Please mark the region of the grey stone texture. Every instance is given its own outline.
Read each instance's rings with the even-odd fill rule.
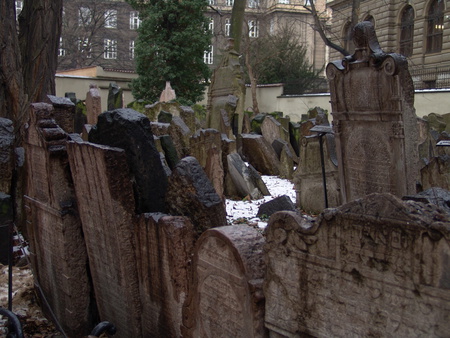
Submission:
[[[265,323],[272,337],[292,337],[313,336],[317,337],[382,336],[446,336],[450,329],[450,283],[448,264],[450,253],[450,217],[435,207],[412,201],[404,202],[390,194],[372,194],[334,209],[327,209],[313,222],[293,212],[279,212],[273,215],[266,230],[265,260],[267,265],[264,286],[266,301]]]
[[[264,326],[264,297],[262,291],[262,284],[264,276],[264,263],[262,257],[264,238],[256,229],[244,225],[236,225],[211,229],[206,231],[197,242],[193,260],[193,275],[188,299],[183,310],[183,324],[182,331],[183,337],[267,337],[267,331]]]
[[[328,64],[326,71],[330,84],[331,100],[334,130],[335,130],[340,183],[343,202],[350,201],[373,192],[388,192],[400,197],[415,192],[419,172],[417,123],[414,106],[414,90],[406,58],[398,54],[388,54],[383,52],[379,46],[373,25],[366,21],[355,26],[354,43],[357,48],[355,54],[347,57],[343,60]]]
[[[196,158],[189,156],[180,160],[172,172],[169,181],[166,197],[168,212],[174,215],[182,215],[188,217],[191,221],[195,229],[199,234],[210,228],[226,225],[226,212],[223,199],[217,193],[208,177]]]
[[[242,134],[242,154],[244,158],[248,160],[248,162],[254,166],[256,170],[257,170],[264,175],[280,175],[280,167],[281,165],[276,153],[272,146],[264,139],[262,135],[250,134]]]
[[[264,215],[267,217],[269,217],[276,212],[281,211],[296,211],[296,208],[289,196],[283,195],[278,197],[277,197],[270,201],[262,204],[259,208],[258,210],[257,217],[261,217]]]
[[[97,119],[98,117],[102,112],[101,102],[101,98],[100,93],[96,85],[90,85],[89,91],[87,92],[86,96],[86,100],[85,102],[86,106],[87,120],[87,124],[95,125],[97,123]]]
[[[89,134],[89,141],[96,143],[124,149],[130,169],[130,178],[133,182],[134,198],[136,205],[135,209],[137,213],[148,212],[165,212],[165,193],[167,189],[167,177],[163,169],[158,151],[156,149],[149,120],[146,116],[131,109],[126,108],[102,113],[99,117],[97,125],[93,127]]]

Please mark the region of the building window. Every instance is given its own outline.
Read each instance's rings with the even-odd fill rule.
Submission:
[[[117,59],[117,40],[105,39],[104,40],[104,59]]]
[[[311,6],[311,4],[310,0],[305,0],[304,6]]]
[[[209,5],[215,5],[215,0],[208,0]]]
[[[79,38],[78,41],[78,49],[80,52],[80,53],[85,55],[87,59],[88,58],[92,58],[92,53],[91,46],[89,42],[89,39],[85,38]]]
[[[206,50],[204,53],[204,63],[207,64],[213,64],[213,46],[210,46],[209,50]]]
[[[58,56],[64,56],[66,55],[66,51],[64,47],[63,46],[63,39],[64,38],[60,37],[59,41]]]
[[[253,38],[257,38],[259,35],[258,22],[255,20],[250,20],[248,21],[249,37]]]
[[[18,19],[18,17],[21,12],[23,8],[23,1],[15,1],[16,18],[17,21]]]
[[[135,57],[135,42],[134,40],[130,40],[129,45],[129,56],[130,60],[133,60]]]
[[[209,31],[214,32],[214,19],[212,18],[210,18],[209,25],[208,27]]]
[[[289,4],[289,0],[278,0],[278,3],[283,4]]]
[[[234,0],[226,0],[226,5],[229,6],[233,6],[234,2]]]
[[[400,29],[400,40],[399,44],[400,54],[407,56],[411,56],[413,51],[413,44],[414,22],[414,10],[412,6],[407,6],[403,11],[401,16]]]
[[[117,10],[106,10],[104,15],[105,23],[105,28],[117,28]]]
[[[80,7],[79,10],[79,16],[78,20],[79,26],[87,26],[91,24],[92,20],[92,13],[89,7]]]
[[[248,0],[248,7],[251,8],[257,8],[259,4],[259,0]]]
[[[442,44],[444,25],[444,17],[443,13],[444,9],[444,0],[434,0],[431,4],[428,12],[427,25],[427,40],[426,51],[430,53],[439,52],[442,50]]]
[[[141,23],[141,21],[139,17],[139,12],[137,11],[131,11],[130,14],[130,28],[131,30],[135,30],[139,28]]]
[[[226,19],[225,22],[225,36],[230,36],[231,30],[231,24],[230,19]]]

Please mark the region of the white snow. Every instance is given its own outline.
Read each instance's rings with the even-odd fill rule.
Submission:
[[[259,228],[265,228],[267,224],[267,220],[262,220],[256,217],[260,205],[280,196],[285,195],[289,196],[293,203],[295,204],[296,200],[296,196],[293,183],[286,179],[282,179],[276,176],[269,176],[263,175],[261,176],[269,191],[272,196],[264,196],[264,198],[257,200],[244,200],[236,201],[227,199],[226,202],[227,219],[230,224],[239,220],[243,222],[257,223]]]

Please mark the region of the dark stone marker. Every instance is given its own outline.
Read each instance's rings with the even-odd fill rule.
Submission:
[[[110,83],[109,87],[108,98],[108,102],[107,107],[108,105],[108,110],[112,110],[120,108],[123,108],[123,90],[115,83]]]
[[[169,178],[169,184],[166,197],[167,205],[169,212],[174,215],[181,215],[189,217],[197,231],[202,232],[209,228],[226,225],[226,210],[223,202],[215,190],[211,182],[195,157],[190,156],[180,160]]]
[[[89,141],[96,143],[124,149],[126,153],[128,165],[130,169],[131,173],[134,177],[133,186],[136,203],[136,213],[151,212],[163,212],[165,209],[164,201],[167,188],[167,177],[162,166],[159,154],[155,146],[149,119],[144,115],[131,109],[118,109],[113,111],[105,112],[99,115],[97,125],[93,127],[89,135]]]
[[[281,211],[296,211],[295,205],[289,197],[290,196],[283,195],[261,205],[258,211],[257,216],[257,217],[261,217],[263,215],[270,216],[276,212]]]
[[[6,265],[8,264],[9,235],[9,227],[13,220],[12,200],[10,195],[5,194],[0,191],[0,263]]]

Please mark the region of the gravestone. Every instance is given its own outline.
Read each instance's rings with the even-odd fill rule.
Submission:
[[[13,123],[11,120],[1,117],[0,118],[0,191],[7,194],[11,194],[11,187],[14,168],[15,163],[14,150],[14,130]]]
[[[102,113],[98,118],[98,122],[89,133],[89,141],[96,143],[124,149],[126,153],[129,168],[131,172],[127,174],[132,177],[136,205],[135,209],[137,213],[148,212],[164,212],[165,208],[165,195],[167,187],[167,177],[163,169],[158,151],[156,149],[149,120],[146,116],[131,109],[126,108]]]
[[[280,167],[281,165],[276,153],[272,146],[264,139],[262,135],[248,134],[242,134],[242,152],[243,158],[247,160],[257,170],[264,175],[280,175]]]
[[[29,122],[25,141],[27,174],[27,182],[24,200],[27,222],[27,233],[32,254],[31,259],[34,275],[57,319],[61,324],[65,332],[70,336],[83,336],[92,329],[94,318],[96,314],[92,292],[92,287],[87,268],[87,252],[77,206],[66,147],[68,135],[55,123],[53,106],[45,103],[32,103]]]
[[[123,108],[123,89],[118,86],[117,84],[113,82],[109,84],[108,96],[108,100],[107,109],[110,110],[118,109]]]
[[[400,197],[415,192],[418,175],[417,123],[414,106],[414,89],[406,58],[398,54],[384,53],[380,48],[373,25],[366,21],[356,25],[354,29],[354,41],[357,51],[343,60],[328,64],[326,71],[330,86],[333,123],[336,139],[339,176],[343,202],[362,197],[373,192],[388,192]]]
[[[450,329],[450,277],[449,273],[450,245],[450,216],[434,206],[411,201],[405,202],[390,194],[372,194],[334,209],[327,209],[315,220],[308,220],[294,212],[278,212],[271,216],[266,232],[265,261],[267,266],[264,284],[264,293],[266,297],[266,310],[265,323],[273,337],[331,337],[446,336]]]
[[[179,159],[189,155],[190,151],[189,147],[190,143],[190,138],[193,133],[186,124],[181,117],[177,116],[173,116],[172,120],[169,126],[168,131],[169,135],[171,136],[177,152]]]
[[[435,187],[439,187],[450,191],[450,155],[440,155],[432,158],[420,171],[422,188],[424,190]]]
[[[267,217],[269,217],[276,212],[281,211],[296,211],[295,205],[294,204],[290,198],[290,197],[286,195],[282,195],[282,196],[277,197],[272,200],[262,204],[259,208],[258,210],[257,217],[261,217],[264,215]]]
[[[87,92],[85,104],[86,105],[87,121],[88,124],[94,125],[97,123],[97,119],[98,117],[101,113],[101,97],[97,85],[91,84],[90,87],[89,91]]]
[[[172,174],[169,178],[169,182],[166,197],[168,211],[173,215],[178,215],[187,216],[191,221],[195,229],[199,234],[209,228],[226,225],[226,210],[222,199],[217,193],[208,177],[196,158],[189,156],[180,160],[172,172]]]
[[[190,155],[196,158],[204,170],[206,174],[212,183],[217,193],[220,197],[224,197],[224,170],[222,160],[222,141],[220,132],[214,129],[201,129],[194,134],[190,139]]]
[[[134,234],[136,245],[137,279],[139,283],[140,300],[142,304],[142,309],[138,316],[142,318],[142,337],[157,337],[176,338],[181,337],[180,329],[182,322],[182,306],[188,294],[189,271],[191,258],[194,250],[194,234],[193,225],[184,217],[148,213],[141,214],[134,228]]]
[[[127,156],[125,150],[87,142],[71,141],[67,145],[72,175],[76,189],[77,202],[89,259],[89,264],[100,320],[107,320],[113,323],[122,337],[141,337],[141,305],[136,258],[136,249],[134,233],[135,207],[133,188],[129,173]]]
[[[176,99],[176,95],[174,90],[173,90],[171,86],[170,81],[166,81],[166,85],[160,96],[159,102],[168,102],[172,101]]]
[[[264,119],[261,125],[261,132],[264,138],[271,144],[277,139],[281,139],[285,141],[289,142],[289,134],[288,130],[283,127],[280,122],[277,121],[273,116],[267,115]]]
[[[189,297],[183,310],[183,322],[182,333],[184,337],[268,337],[263,323],[264,313],[264,296],[261,289],[264,272],[264,263],[262,259],[262,251],[264,243],[264,238],[256,229],[243,225],[236,225],[210,229],[201,236],[196,244],[193,262],[193,277]]]
[[[69,98],[63,97],[59,97],[51,95],[47,95],[47,103],[53,105],[53,117],[58,125],[67,133],[71,133],[75,132],[75,105]]]
[[[240,56],[234,49],[233,40],[229,38],[229,43],[220,63],[218,67],[213,72],[211,79],[211,83],[209,87],[207,110],[207,127],[219,130],[221,132],[225,133],[228,131],[220,129],[223,123],[222,110],[226,112],[227,121],[232,125],[234,119],[238,119],[238,128],[237,132],[241,134],[242,128],[242,123],[244,111],[245,97],[245,81],[243,71],[239,60]],[[232,138],[231,134],[227,133],[228,138]]]

